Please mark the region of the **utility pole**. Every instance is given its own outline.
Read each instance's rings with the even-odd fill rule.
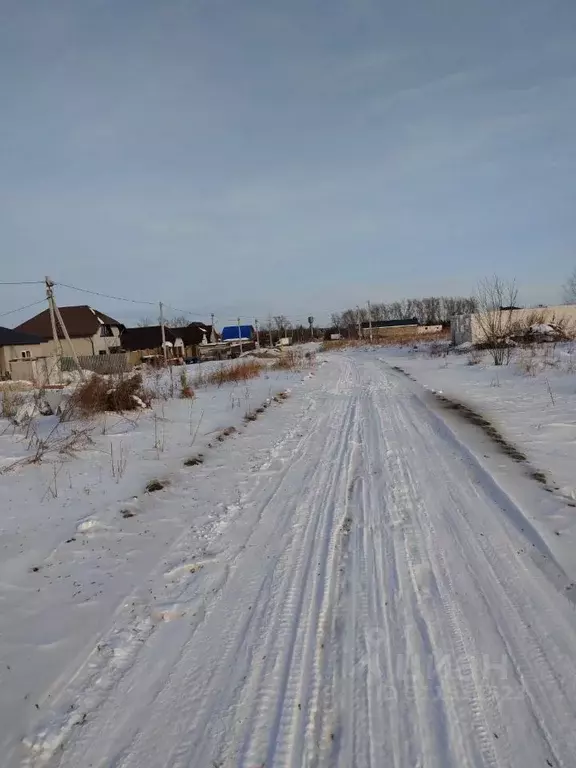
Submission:
[[[255,322],[256,340],[256,344],[259,349],[260,346],[259,327],[259,322],[257,318],[256,317]]]
[[[162,344],[165,366],[169,365],[168,364],[167,353],[165,328],[163,310],[163,303],[159,301],[159,317],[161,329],[161,334]]]
[[[241,322],[240,317],[237,318],[238,330],[238,335],[240,346],[240,355],[244,354],[243,353],[243,349],[241,331]]]
[[[63,352],[62,345],[57,333],[56,320],[59,324],[70,349],[71,355],[74,361],[82,382],[85,381],[84,373],[80,365],[76,351],[72,343],[65,324],[55,300],[53,291],[54,283],[47,275],[45,279],[48,300],[49,304],[52,329],[55,339],[57,347],[57,351],[60,355],[60,382],[62,382],[62,366]]]
[[[357,318],[358,336],[359,341],[361,338],[361,320],[360,309],[358,305],[356,306],[357,312]]]
[[[269,347],[271,348],[273,347],[272,336],[272,318],[270,314],[269,317]]]
[[[53,282],[47,275],[45,278],[46,291],[52,330],[55,352],[58,362],[58,373],[59,381],[61,384],[63,380],[62,371],[62,364],[63,352],[61,342],[58,335],[54,307]]]
[[[369,338],[371,344],[373,340],[372,318],[371,313],[371,304],[369,300],[367,303],[368,311],[369,333]]]

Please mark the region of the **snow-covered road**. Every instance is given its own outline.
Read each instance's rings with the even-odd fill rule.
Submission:
[[[408,382],[376,358],[335,356],[319,370],[315,382],[278,411],[279,430],[260,446],[258,430],[222,447],[219,462],[200,471],[192,505],[195,510],[223,499],[228,510],[216,535],[200,547],[193,530],[175,545],[170,568],[159,567],[153,578],[154,603],[136,599],[131,613],[121,616],[71,680],[60,686],[51,710],[27,740],[26,765],[107,768],[233,768],[368,768],[463,768],[467,766],[572,767],[576,764],[576,617],[566,565],[530,520],[530,510],[520,510]]]

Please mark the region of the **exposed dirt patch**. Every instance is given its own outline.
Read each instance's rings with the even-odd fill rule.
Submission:
[[[352,526],[352,519],[350,516],[346,517],[342,524],[341,528],[342,532],[344,535],[348,535],[350,533]]]
[[[167,481],[162,481],[154,479],[148,482],[146,486],[146,492],[150,493],[159,491],[163,489],[167,485]]]
[[[519,463],[523,463],[527,462],[527,458],[525,454],[513,444],[504,437],[490,421],[467,405],[450,399],[443,395],[436,393],[435,397],[446,408],[456,412],[469,422],[481,428],[486,435],[496,444],[501,451]]]
[[[203,463],[204,459],[202,454],[198,454],[200,455],[194,456],[189,458],[184,461],[184,466],[188,467],[195,466],[199,465]]]
[[[480,428],[492,441],[500,451],[515,461],[528,467],[528,476],[543,486],[546,491],[553,494],[557,489],[549,481],[545,472],[530,467],[527,457],[524,453],[502,435],[499,431],[490,421],[467,405],[450,399],[435,392],[436,399],[446,408],[456,412],[469,422]]]
[[[537,470],[530,472],[530,477],[531,477],[535,480],[543,485],[547,485],[548,482],[546,474],[544,472]]]
[[[235,434],[237,431],[235,427],[231,426],[230,427],[223,429],[219,434],[216,439],[220,442],[223,442],[226,438],[231,436]]]
[[[416,379],[412,374],[408,373],[403,369],[399,366],[391,366],[391,368],[397,372],[402,374],[411,380],[416,382]]]

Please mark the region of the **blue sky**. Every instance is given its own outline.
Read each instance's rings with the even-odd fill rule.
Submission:
[[[2,249],[1,281],[40,279],[47,273],[59,281],[107,293],[166,303],[205,316],[212,311],[220,318],[284,313],[294,318],[327,313],[357,303],[431,294],[472,293],[479,278],[492,273],[517,278],[524,302],[552,302],[561,299],[561,283],[576,264],[576,4],[571,0],[330,0],[11,0],[3,0],[0,30],[0,241]],[[146,308],[58,289],[60,304],[88,302],[127,321],[150,313]],[[42,297],[41,286],[0,288],[0,313]],[[0,322],[9,325],[25,317],[11,314]]]

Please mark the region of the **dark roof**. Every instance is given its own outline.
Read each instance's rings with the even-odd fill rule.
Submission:
[[[372,328],[396,327],[409,326],[419,325],[417,318],[412,318],[410,319],[404,319],[381,321],[372,321]],[[370,322],[362,322],[361,324],[362,328],[370,328]]]
[[[125,328],[121,335],[121,347],[128,351],[134,351],[146,349],[162,349],[162,334],[160,325],[129,328]],[[188,326],[177,328],[165,326],[165,339],[173,345],[178,338],[182,339],[185,346],[201,344],[205,335],[206,341],[210,341],[211,326],[199,323],[195,323]]]
[[[113,325],[123,328],[122,324],[116,320],[86,305],[68,306],[59,308],[64,323],[70,337],[74,338],[94,336],[102,325]],[[17,326],[16,330],[37,335],[45,339],[52,338],[52,329],[49,310],[47,309]],[[58,335],[61,339],[65,337],[57,322]]]
[[[202,343],[204,336],[206,337],[206,341],[209,342],[212,328],[208,325],[200,323],[192,323],[187,326],[178,328],[171,328],[172,332],[178,337],[181,338],[186,346],[199,344]]]
[[[133,351],[149,349],[161,349],[162,345],[162,334],[160,325],[149,326],[129,328],[125,328],[121,335],[121,344],[122,348],[128,351]],[[165,328],[165,336],[167,341],[174,343],[175,339],[170,328]]]
[[[19,345],[31,345],[40,344],[44,341],[41,337],[25,333],[15,330],[3,327],[0,326],[0,347],[4,346]]]

